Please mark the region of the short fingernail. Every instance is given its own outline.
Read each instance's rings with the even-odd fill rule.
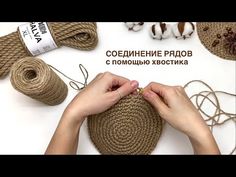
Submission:
[[[145,98],[149,98],[150,96],[150,95],[149,91],[145,92],[144,91],[143,95]]]
[[[136,81],[131,81],[131,87],[135,89],[138,88],[139,83]]]

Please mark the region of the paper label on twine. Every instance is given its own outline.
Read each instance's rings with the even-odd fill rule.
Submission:
[[[58,47],[55,42],[51,34],[47,24],[46,22],[33,22],[29,23],[19,26],[19,31],[22,39],[30,53],[34,56],[41,55],[39,54],[45,53],[54,49]]]

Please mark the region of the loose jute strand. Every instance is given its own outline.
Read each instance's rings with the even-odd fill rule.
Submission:
[[[77,90],[81,90],[86,87],[87,83],[88,75],[88,71],[84,67],[84,66],[80,64],[79,67],[85,79],[84,83],[72,79],[54,67],[46,64],[43,60],[36,58],[31,57],[27,57],[19,60],[12,66],[10,80],[13,87],[20,92],[27,96],[51,106],[60,104],[64,101],[67,96],[68,92],[68,87],[64,82],[53,70],[60,73],[65,77],[70,80],[70,85],[73,89]]]
[[[226,122],[231,121],[235,124],[235,130],[236,128],[236,113],[231,113],[224,111],[221,107],[218,96],[216,95],[221,94],[228,96],[234,97],[236,100],[236,94],[229,93],[222,91],[214,91],[209,85],[204,82],[200,80],[194,80],[189,82],[184,86],[185,90],[190,85],[193,83],[199,83],[203,85],[209,89],[210,90],[204,91],[202,91],[198,93],[191,95],[190,98],[193,102],[199,111],[201,113],[206,117],[205,121],[210,128],[213,133],[213,127],[222,125]],[[203,106],[203,105],[205,101],[207,101],[212,104],[215,108],[215,110],[213,114],[211,115],[207,113],[204,111]],[[236,150],[236,144],[230,153],[231,154],[233,154]],[[221,118],[222,116],[226,117],[223,121]],[[236,139],[234,140],[235,142],[236,140]],[[235,135],[236,137],[236,132]]]
[[[95,48],[98,42],[97,32],[97,28],[96,23],[86,22],[74,22],[70,23],[64,22],[47,22],[48,25],[53,38],[58,47],[65,46],[81,50],[91,50]],[[0,78],[6,76],[9,72],[12,65],[18,60],[25,57],[31,56],[31,55],[21,38],[21,37],[18,31],[5,36],[0,37]]]
[[[85,88],[87,85],[89,74],[86,68],[81,64],[79,64],[79,68],[81,72],[82,73],[84,78],[84,82],[83,83],[73,79],[70,77],[66,75],[62,72],[56,68],[50,65],[48,65],[48,66],[62,75],[66,78],[70,80],[69,84],[71,88],[73,88],[75,90],[79,91]],[[81,86],[81,87],[79,86],[80,84]]]

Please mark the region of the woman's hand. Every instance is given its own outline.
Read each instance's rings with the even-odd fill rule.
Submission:
[[[131,81],[123,77],[112,74],[113,73],[105,72],[107,73],[102,73],[97,75],[91,83],[82,91],[76,96],[68,106],[65,111],[63,117],[69,117],[69,118],[80,122],[84,120],[87,116],[100,113],[105,111],[115,104],[122,98],[137,90],[138,86],[138,82],[136,81]]]
[[[144,89],[143,94],[144,98],[152,104],[156,109],[159,112],[160,116],[176,129],[181,131],[187,135],[190,139],[193,145],[194,151],[197,153],[219,153],[218,147],[210,130],[206,124],[202,117],[198,111],[192,103],[184,90],[181,86],[167,86],[162,84],[156,83],[151,83]]]
[[[105,111],[115,104],[123,97],[137,90],[138,86],[138,81],[131,81],[125,78],[107,72],[102,74],[97,75],[95,79],[82,91],[75,97],[65,110],[57,128],[49,144],[45,154],[75,154],[77,150],[79,134],[80,127],[84,119],[88,116],[93,114],[97,114]]]

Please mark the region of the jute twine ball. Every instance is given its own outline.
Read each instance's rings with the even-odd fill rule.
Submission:
[[[20,92],[32,98],[42,102],[48,105],[57,105],[63,102],[67,96],[68,90],[67,86],[60,78],[45,62],[37,58],[27,57],[22,59],[21,59],[16,62],[11,69],[11,75],[10,80],[13,87]]]
[[[162,123],[161,119],[159,115],[149,103],[140,95],[130,95],[118,101],[118,103],[108,110],[100,114],[94,115],[88,117],[88,128],[91,139],[94,144],[101,154],[106,154],[117,155],[121,154],[134,155],[150,154],[155,148],[162,131]]]
[[[236,38],[232,39],[232,43],[231,45],[230,43],[228,47],[225,47],[225,41],[226,39],[230,40],[229,37],[230,37],[230,33],[236,33],[236,22],[198,22],[197,25],[197,30],[199,38],[202,44],[213,54],[224,59],[231,60],[236,60],[236,53],[235,55],[236,49]],[[229,52],[233,50],[235,51],[233,52]]]

